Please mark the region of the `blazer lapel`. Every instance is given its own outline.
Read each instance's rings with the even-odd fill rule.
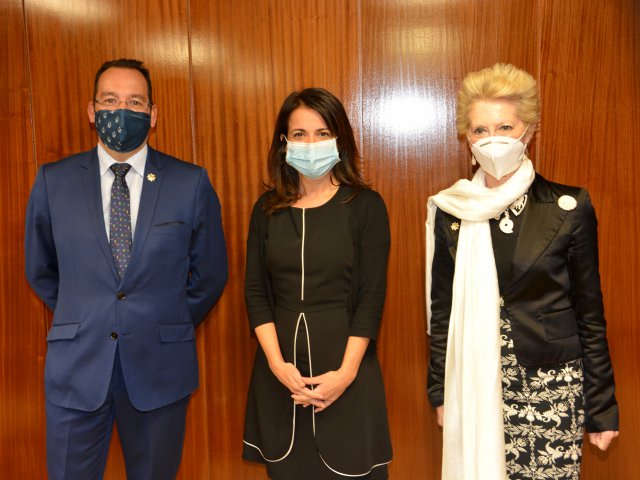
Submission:
[[[145,242],[150,230],[163,178],[162,172],[163,168],[158,153],[150,147],[148,147],[148,154],[146,163],[140,202],[130,260],[127,268],[127,272],[133,272],[138,260],[142,253]],[[125,272],[125,278],[129,277]]]
[[[538,175],[529,193],[529,201],[523,213],[522,227],[518,237],[513,259],[509,284],[515,284],[522,277],[541,256],[556,236],[568,213],[556,205],[556,199],[552,192],[546,188],[546,181]]]
[[[85,162],[82,165],[83,169],[81,173],[83,186],[91,219],[91,223],[99,245],[108,261],[115,279],[119,282],[119,277],[112,254],[106,231],[106,227],[104,221],[98,155],[97,157],[97,149],[94,149],[87,154]]]

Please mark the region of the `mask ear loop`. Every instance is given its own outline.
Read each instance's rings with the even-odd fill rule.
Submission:
[[[471,159],[472,166],[473,166],[477,165],[477,161],[474,154],[473,155],[473,151],[471,151],[472,155],[472,161]],[[469,137],[468,136],[466,137],[470,146],[472,146],[473,145]]]
[[[531,141],[532,137],[531,137],[528,142],[524,144],[525,146],[525,148],[521,157],[521,161],[522,159],[522,157],[526,156],[527,159],[528,157],[528,155],[527,154],[529,142]],[[520,141],[526,133],[531,125],[530,122],[525,129],[525,130],[518,139]]]
[[[279,139],[281,143],[284,142],[284,144],[280,147],[282,150],[281,155],[281,159],[282,163],[286,163],[286,155],[288,140],[285,134],[280,134]]]

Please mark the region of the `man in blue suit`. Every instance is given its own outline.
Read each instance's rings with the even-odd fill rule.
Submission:
[[[89,480],[102,478],[114,420],[117,424],[129,480],[174,479],[180,464],[189,396],[198,387],[198,367],[194,331],[221,295],[228,273],[219,201],[203,168],[180,161],[147,146],[149,129],[156,125],[157,107],[153,103],[149,71],[137,60],[120,59],[104,63],[95,76],[94,98],[88,105],[89,122],[95,123],[99,138],[98,148],[41,167],[31,193],[26,220],[26,274],[32,288],[54,313],[53,325],[47,336],[48,348],[45,370],[47,433],[47,460],[49,479]]]

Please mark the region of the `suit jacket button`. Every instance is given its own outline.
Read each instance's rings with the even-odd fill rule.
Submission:
[[[117,294],[117,299],[123,301],[121,300],[125,300],[126,296],[124,292],[120,291]]]
[[[118,338],[118,334],[115,332],[111,332],[110,337],[113,340],[117,340]]]

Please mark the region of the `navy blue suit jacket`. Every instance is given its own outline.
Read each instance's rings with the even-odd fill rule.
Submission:
[[[111,253],[103,216],[97,149],[82,153],[43,166],[39,171],[32,190],[27,212],[25,244],[27,277],[33,289],[54,313],[53,325],[47,336],[48,348],[45,370],[45,389],[48,401],[63,407],[87,411],[96,410],[106,400],[117,346],[130,399],[136,408],[147,411],[172,403],[191,393],[198,385],[198,369],[194,330],[220,297],[228,276],[227,258],[218,199],[203,168],[176,159],[149,148],[134,239],[128,268],[123,278],[119,278]]]

